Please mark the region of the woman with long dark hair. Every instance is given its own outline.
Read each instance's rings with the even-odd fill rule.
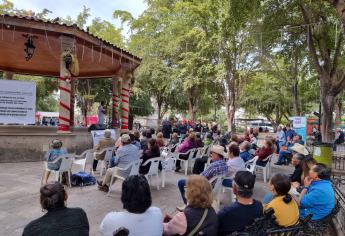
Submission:
[[[271,192],[273,193],[274,197],[266,206],[265,204],[265,209],[273,208],[275,217],[276,217],[276,222],[278,225],[286,227],[291,226],[297,223],[299,218],[299,209],[297,203],[289,193],[291,187],[291,183],[290,179],[288,175],[278,173],[273,176],[270,181],[269,186]]]
[[[142,164],[143,164],[148,160],[152,158],[159,157],[160,157],[160,149],[155,138],[154,140],[153,138],[149,140],[148,145],[148,149],[144,152],[142,157],[141,158],[142,160]],[[150,164],[148,164],[144,166],[143,165],[140,166],[139,173],[144,175],[147,174],[150,168]]]

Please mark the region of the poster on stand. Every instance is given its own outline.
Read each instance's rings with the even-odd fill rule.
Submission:
[[[7,124],[35,124],[36,87],[36,83],[29,81],[5,80],[0,80],[0,123]]]
[[[307,135],[307,119],[306,117],[294,116],[296,117],[291,117],[288,119],[292,121],[293,128],[297,134],[302,136],[302,140],[306,143]]]

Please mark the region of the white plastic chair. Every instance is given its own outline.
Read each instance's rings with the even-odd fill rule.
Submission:
[[[247,170],[253,174],[255,174],[256,164],[257,161],[259,157],[257,156],[255,156],[255,157],[245,163],[245,166],[246,170]]]
[[[265,167],[258,165],[256,165],[256,169],[262,169],[263,173],[264,184],[265,183],[267,183],[267,181],[270,177],[271,171],[271,160],[274,154],[272,154],[263,160],[261,161],[266,162],[267,162]]]
[[[161,156],[156,158],[152,158],[148,160],[144,163],[143,162],[142,166],[145,166],[151,163],[150,166],[148,173],[145,175],[150,185],[150,179],[152,176],[156,176],[157,184],[157,190],[159,190],[159,184],[160,186],[159,179],[159,164],[162,160]]]
[[[85,150],[81,155],[75,155],[75,158],[79,158],[74,160],[73,164],[80,165],[83,172],[85,172],[86,167],[89,163],[90,165],[90,172],[93,176],[93,169],[92,164],[94,159],[94,155],[92,154],[96,151],[93,149],[87,149],[89,150]]]
[[[108,147],[103,149],[98,152],[95,152],[95,155],[97,155],[101,154],[105,152],[105,155],[103,160],[100,160],[101,164],[100,176],[103,176],[103,170],[106,170],[108,167],[110,163],[111,158],[112,158],[115,151],[115,148],[113,147]]]
[[[166,173],[169,172],[173,172],[175,171],[176,163],[176,158],[172,157],[168,157],[162,161],[162,174],[161,172],[162,178],[162,188],[166,187],[165,186]]]
[[[219,175],[212,177],[209,181],[209,182],[212,186],[212,191],[214,198],[215,207],[218,209],[219,209],[220,203],[220,195],[222,188],[222,184],[224,177],[224,175]]]
[[[118,167],[114,167],[114,168],[111,179],[108,192],[108,195],[110,195],[111,187],[113,184],[115,178],[123,180],[125,180],[126,177],[134,175],[138,175],[139,173],[139,171],[140,165],[142,161],[143,160],[139,159],[127,165],[126,167],[122,168]],[[122,176],[118,174],[118,171],[124,171],[129,170],[130,168],[130,172],[128,176]]]
[[[180,161],[183,165],[185,170],[185,174],[186,176],[188,172],[188,168],[190,165],[192,169],[193,166],[190,164],[192,164],[192,160],[196,151],[198,150],[196,149],[191,149],[189,150],[185,153],[178,153],[177,157],[176,159]],[[188,159],[187,160],[183,159],[180,158],[181,155],[188,155]]]
[[[71,183],[70,179],[72,166],[74,158],[74,154],[64,154],[60,156],[55,160],[52,162],[54,163],[60,160],[61,160],[61,162],[59,170],[52,170],[48,169],[48,162],[44,162],[45,167],[45,171],[49,171],[55,174],[55,181],[59,181],[59,179],[61,184],[62,182],[62,175],[65,171],[66,172],[68,173],[68,177],[69,187],[71,187]]]

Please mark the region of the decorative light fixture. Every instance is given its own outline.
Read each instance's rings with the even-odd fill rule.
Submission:
[[[33,57],[35,50],[36,47],[34,45],[33,38],[36,37],[31,35],[25,34],[27,35],[22,35],[27,38],[27,40],[24,44],[24,45],[26,48],[24,49],[25,55],[26,62],[27,61],[28,61]]]

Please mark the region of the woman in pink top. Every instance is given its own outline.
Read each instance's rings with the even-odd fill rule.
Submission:
[[[164,220],[163,226],[164,232],[163,230],[164,235],[187,235],[195,230],[193,235],[197,235],[201,234],[211,236],[216,236],[218,231],[218,218],[215,211],[211,206],[213,201],[212,187],[208,181],[204,176],[196,175],[192,175],[187,178],[186,191],[187,205],[183,212],[178,213],[172,218],[167,214]],[[201,225],[198,229],[196,227],[199,223],[200,221]]]

